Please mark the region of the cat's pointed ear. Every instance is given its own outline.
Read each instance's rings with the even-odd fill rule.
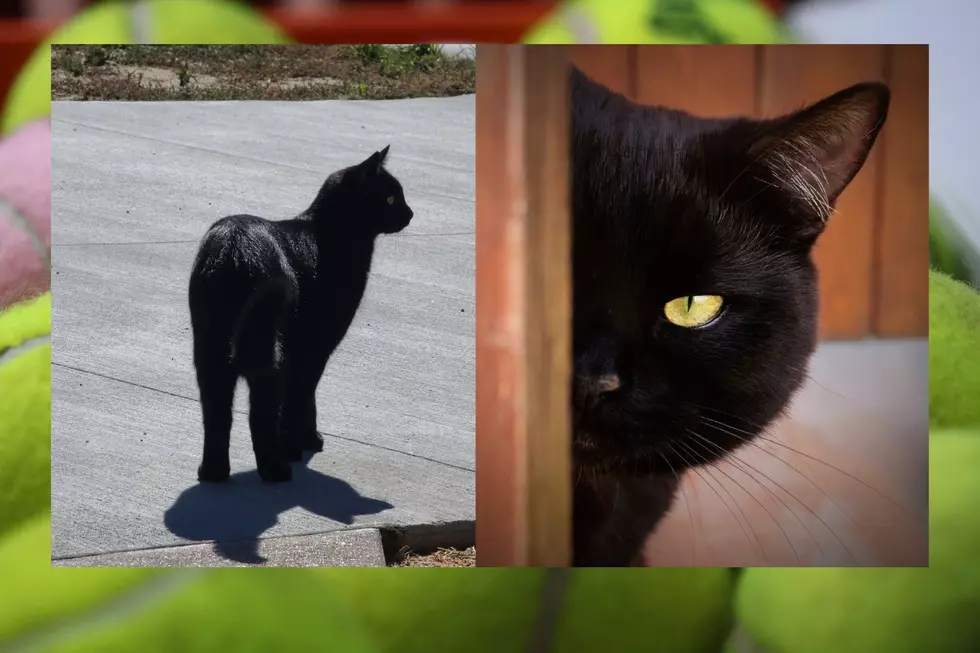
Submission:
[[[375,176],[380,172],[382,166],[383,158],[381,152],[375,152],[366,159],[360,163],[358,167],[362,177],[366,179],[370,177]]]
[[[876,81],[849,87],[805,109],[776,120],[750,147],[749,153],[752,158],[766,165],[776,182],[809,204],[825,220],[830,216],[834,203],[863,165],[887,116],[890,94],[887,86]]]
[[[376,153],[377,160],[373,170],[374,173],[379,175],[382,171],[384,163],[388,153],[390,146],[390,144],[382,150]]]

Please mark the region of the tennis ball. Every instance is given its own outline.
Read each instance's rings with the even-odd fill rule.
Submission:
[[[373,653],[377,650],[370,635],[350,613],[330,583],[304,569],[197,569],[175,570],[124,568],[54,568],[50,566],[50,518],[46,513],[26,523],[0,540],[0,574],[5,589],[0,595],[0,650],[42,653],[173,653],[211,653],[218,650],[240,653],[266,653],[270,651],[341,651],[345,653]]]
[[[485,568],[478,570],[442,569],[318,569],[342,595],[375,635],[381,653],[427,653],[431,651],[467,651],[473,653],[528,650],[542,610],[546,570],[538,568]],[[655,633],[657,649],[677,653],[705,653],[717,651],[730,627],[731,573],[724,569],[571,569],[558,572],[571,574],[564,593],[557,601],[558,614],[550,650],[574,653],[604,650],[649,652],[651,633]]]
[[[536,618],[545,570],[538,568],[483,568],[478,570],[459,568],[409,568],[401,569],[371,568],[359,569],[325,568],[315,570],[341,595],[375,637],[380,653],[423,653],[447,651],[466,651],[470,653],[495,653],[499,651],[524,651]]]
[[[793,569],[757,568],[745,570],[736,592],[737,629],[727,646],[728,653],[920,653],[925,650],[947,653],[973,653],[980,642],[980,624],[976,612],[980,597],[980,513],[975,509],[980,493],[980,430],[959,431],[933,431],[930,435],[930,563],[928,568],[801,568]]]
[[[138,43],[195,44],[272,44],[288,42],[288,38],[280,28],[244,3],[231,0],[146,0],[135,2],[107,0],[85,9],[58,30],[33,53],[10,90],[0,132],[6,133],[27,122],[50,114],[50,77],[51,63],[50,44],[115,44]]]
[[[553,649],[565,653],[587,653],[606,650],[626,653],[656,651],[675,653],[714,653],[720,649],[732,625],[732,593],[733,577],[730,570],[717,568],[648,568],[644,569],[575,569],[569,588]]]
[[[934,199],[930,199],[929,228],[929,250],[931,267],[944,273],[959,281],[968,282],[974,277],[971,263],[968,259],[963,236],[959,228],[950,220],[940,204]]]
[[[45,119],[28,124],[0,142],[0,308],[47,291],[50,287],[50,122]]]
[[[50,293],[14,306],[0,314],[0,484],[0,535],[25,519],[47,509],[50,502],[50,429],[51,417],[50,346],[51,306]]]
[[[980,324],[980,293],[975,289],[940,272],[929,271],[929,382],[930,422],[933,427],[980,426]]]
[[[562,3],[524,35],[521,42],[535,44],[596,43],[653,44],[751,43],[756,44],[779,43],[789,40],[789,36],[780,23],[758,0],[615,0],[571,0]]]

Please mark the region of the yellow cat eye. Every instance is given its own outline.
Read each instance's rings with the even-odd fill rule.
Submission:
[[[386,201],[389,205],[393,205],[395,200],[395,197],[393,196],[389,196]]]
[[[716,295],[702,295],[698,296],[686,296],[677,298],[664,305],[664,313],[669,322],[678,326],[689,328],[704,326],[716,317],[721,311],[723,304],[723,297]]]

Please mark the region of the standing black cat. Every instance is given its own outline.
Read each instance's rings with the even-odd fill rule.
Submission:
[[[886,117],[890,91],[880,82],[855,85],[791,115],[769,120],[699,118],[679,111],[636,105],[573,70],[571,74],[573,187],[573,381],[574,565],[620,566],[641,563],[643,543],[672,504],[682,470],[716,461],[765,429],[784,409],[803,381],[816,342],[817,284],[811,249],[832,213],[835,200],[861,168]]]
[[[203,238],[190,279],[189,298],[194,344],[194,359],[203,413],[204,452],[198,475],[200,481],[223,481],[229,477],[229,446],[234,389],[239,377],[247,379],[250,396],[249,423],[259,476],[267,483],[291,480],[289,461],[299,460],[304,450],[321,451],[323,443],[316,426],[315,391],[328,359],[347,332],[364,294],[377,235],[397,233],[408,225],[414,213],[406,203],[400,183],[384,167],[388,146],[359,164],[330,174],[309,208],[291,220],[273,221],[249,215],[231,215],[214,223]]]

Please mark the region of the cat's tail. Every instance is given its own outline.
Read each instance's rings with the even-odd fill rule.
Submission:
[[[247,301],[235,325],[232,340],[232,360],[241,373],[245,376],[272,372],[279,367],[282,359],[281,328],[288,313],[294,306],[296,297],[296,289],[288,279],[273,279],[265,282],[254,291]]]

